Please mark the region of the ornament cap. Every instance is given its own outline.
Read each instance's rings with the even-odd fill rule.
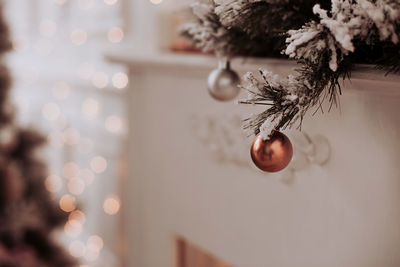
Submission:
[[[218,67],[219,69],[223,69],[230,70],[231,69],[231,65],[229,60],[227,59],[229,58],[224,57],[220,59],[218,63]]]

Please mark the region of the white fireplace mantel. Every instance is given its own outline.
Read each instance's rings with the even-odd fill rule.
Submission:
[[[209,56],[160,53],[150,55],[133,53],[128,48],[107,54],[108,60],[127,65],[130,73],[130,86],[126,100],[130,109],[129,159],[130,178],[123,183],[123,230],[127,248],[125,265],[131,267],[173,266],[172,240],[174,235],[179,235],[237,267],[382,267],[400,267],[400,167],[400,76],[387,75],[368,66],[357,66],[350,81],[345,81],[339,107],[305,118],[303,130],[311,135],[318,134],[326,137],[331,146],[331,158],[325,166],[311,165],[296,173],[295,180],[290,184],[280,181],[281,173],[270,174],[229,162],[221,162],[210,156],[210,152],[197,138],[191,126],[194,117],[211,116],[228,120],[233,114],[244,118],[259,111],[259,107],[237,105],[215,101],[208,95],[205,85],[207,75],[217,64],[216,59]],[[297,67],[293,61],[272,59],[236,59],[231,66],[241,74],[262,67],[282,75],[290,74]],[[242,131],[239,125],[230,132]]]
[[[129,48],[123,48],[116,51],[111,51],[107,53],[107,59],[112,62],[121,63],[128,66],[132,69],[157,68],[164,68],[178,70],[209,70],[217,67],[217,60],[216,56],[198,54],[186,53],[155,52],[153,53],[138,53]],[[292,60],[269,58],[234,58],[232,62],[233,67],[238,71],[253,71],[259,69],[260,67],[283,74],[293,73],[297,66],[296,62]],[[396,85],[400,80],[400,75],[394,74],[385,75],[385,71],[376,69],[373,65],[362,65],[358,64],[352,72],[352,80],[364,80],[382,82],[391,84],[390,86],[396,87]],[[400,85],[397,86],[400,91]]]

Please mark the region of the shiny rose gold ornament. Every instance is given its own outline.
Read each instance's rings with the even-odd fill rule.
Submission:
[[[253,161],[256,166],[260,169],[266,172],[277,172],[285,168],[290,162],[292,158],[293,152],[292,145],[288,137],[279,131],[275,131],[268,140],[263,140],[263,138],[259,135],[256,137],[252,144],[250,153]]]

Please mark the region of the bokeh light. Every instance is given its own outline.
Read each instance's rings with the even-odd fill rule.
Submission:
[[[117,214],[120,208],[120,201],[118,197],[116,196],[110,196],[106,198],[103,204],[103,208],[106,214],[113,215]]]
[[[77,200],[72,195],[66,194],[62,196],[59,202],[60,207],[63,211],[67,212],[71,212],[71,211],[75,210],[76,206],[75,201]]]
[[[113,115],[109,116],[108,116],[105,121],[105,126],[106,130],[112,133],[122,133],[124,129],[124,123],[121,117]]]
[[[106,159],[100,156],[97,156],[91,159],[90,166],[93,171],[93,172],[98,173],[102,173],[106,170],[107,166],[107,162]]]
[[[81,179],[78,177],[72,177],[68,182],[67,187],[69,192],[74,195],[79,195],[83,193],[85,189],[85,182]]]
[[[113,27],[108,30],[107,36],[108,40],[112,43],[117,43],[121,42],[124,36],[124,33],[122,29],[118,27]]]
[[[85,222],[86,218],[85,214],[81,211],[79,210],[75,210],[71,212],[68,218],[69,221],[76,221],[80,223],[81,224],[83,224]]]
[[[69,247],[69,251],[72,256],[77,258],[85,256],[84,255],[86,250],[85,246],[83,242],[78,240],[74,240],[76,241],[71,242]]]
[[[98,251],[94,251],[87,249],[85,252],[84,256],[86,260],[90,262],[95,261],[97,260],[99,256],[99,252]]]
[[[84,181],[85,181],[86,184],[89,185],[93,183],[95,177],[93,172],[89,169],[83,169],[79,171],[79,177]]]
[[[64,227],[64,231],[68,236],[73,237],[77,237],[82,233],[83,227],[82,223],[80,221],[76,220],[68,220]]]
[[[114,74],[112,78],[112,82],[113,86],[119,89],[121,89],[125,88],[128,84],[129,80],[127,75],[126,74],[122,72],[117,72],[119,73]]]
[[[72,177],[77,177],[79,173],[80,169],[78,165],[74,162],[71,161],[64,164],[63,171],[63,176],[67,179],[74,178]]]
[[[89,250],[95,251],[99,252],[103,247],[104,243],[102,238],[96,235],[93,235],[88,238],[86,245]]]
[[[105,184],[100,179],[106,171],[114,170],[114,151],[118,149],[111,146],[119,143],[119,138],[106,132],[122,133],[126,125],[125,120],[112,110],[118,99],[109,99],[100,91],[93,88],[110,89],[109,95],[119,94],[116,89],[126,88],[129,84],[129,76],[118,67],[109,63],[98,53],[105,43],[119,43],[123,41],[126,34],[120,20],[121,1],[115,0],[50,0],[48,4],[35,6],[32,10],[19,10],[29,13],[32,21],[29,25],[18,24],[17,27],[10,23],[10,28],[13,32],[13,49],[29,61],[15,61],[16,66],[22,70],[18,75],[20,83],[27,88],[41,88],[45,91],[31,90],[31,94],[16,95],[16,101],[25,108],[30,107],[22,116],[23,124],[38,115],[46,123],[36,125],[45,130],[51,146],[44,156],[48,159],[51,172],[43,181],[45,189],[55,195],[57,208],[70,214],[64,226],[64,236],[59,236],[71,255],[81,259],[77,266],[86,267],[102,265],[90,263],[99,258],[106,240],[110,243],[109,250],[103,252],[102,260],[114,256],[115,244],[111,244],[113,231],[110,224],[97,226],[97,216],[109,217],[104,213],[112,215],[118,213],[121,203],[117,196],[102,195],[114,188],[115,182],[111,180]],[[98,147],[96,142],[103,142],[102,138],[113,139],[108,147]],[[81,205],[87,209],[87,214],[79,210]],[[105,235],[101,237],[95,234],[96,231]],[[84,118],[94,118],[90,122]]]
[[[49,175],[45,180],[45,186],[48,191],[53,193],[58,192],[61,190],[62,186],[62,181],[61,177],[60,177],[56,175]]]
[[[86,98],[82,104],[82,112],[84,116],[89,118],[93,118],[97,116],[100,108],[99,102],[95,99],[91,98]]]
[[[109,83],[109,77],[106,73],[102,72],[96,72],[92,77],[92,84],[97,88],[102,89],[106,87]]]

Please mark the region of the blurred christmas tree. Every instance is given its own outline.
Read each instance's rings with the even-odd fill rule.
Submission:
[[[4,56],[11,48],[8,28],[1,11],[0,13],[0,53],[3,57],[3,61],[0,67],[0,267],[68,267],[77,266],[75,261],[52,239],[52,232],[59,226],[64,224],[67,219],[68,214],[62,211],[44,186],[44,182],[46,175],[46,166],[38,157],[36,152],[44,143],[45,139],[39,134],[32,130],[22,128],[15,124],[13,108],[8,99],[11,83],[11,79],[8,71],[4,64]]]

